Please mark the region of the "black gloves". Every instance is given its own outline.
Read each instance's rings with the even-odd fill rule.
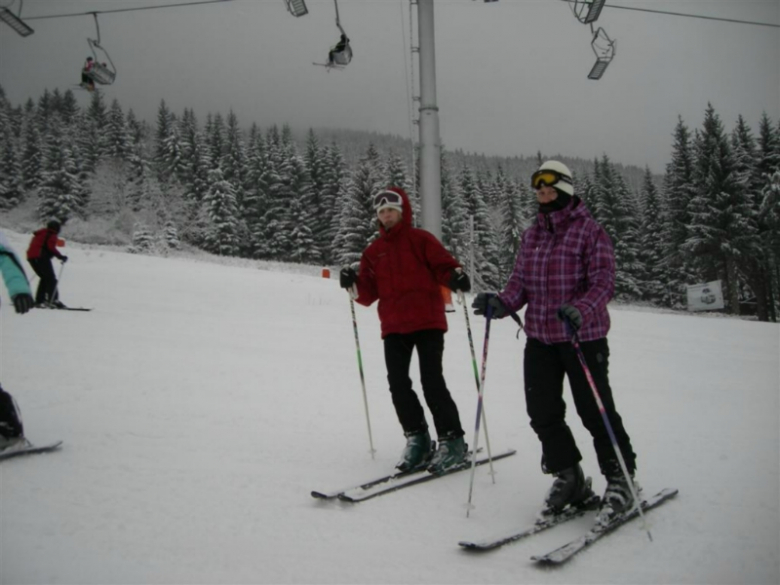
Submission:
[[[340,274],[340,287],[346,289],[350,289],[355,283],[357,279],[357,273],[350,267],[346,266],[341,269]]]
[[[452,290],[456,292],[460,291],[467,292],[471,291],[471,285],[467,274],[461,270],[455,268],[452,272],[448,286]]]
[[[34,304],[34,300],[30,294],[24,293],[19,293],[13,297],[13,301],[15,309],[18,314],[23,314],[28,312],[32,308]]]
[[[496,293],[478,293],[472,304],[472,307],[475,315],[486,315],[488,304],[491,308],[491,318],[500,319],[506,316],[509,312],[507,308],[499,298]]]
[[[60,257],[60,261],[63,263],[67,262],[68,258],[68,257],[64,255]]]
[[[560,320],[565,322],[569,322],[574,331],[578,331],[581,327],[583,322],[582,315],[578,309],[572,305],[566,304],[559,308],[557,315]]]

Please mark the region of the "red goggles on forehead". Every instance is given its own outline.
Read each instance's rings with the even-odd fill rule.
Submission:
[[[394,205],[403,206],[403,200],[401,195],[393,191],[383,191],[374,196],[373,205],[374,209],[376,210],[385,205]]]

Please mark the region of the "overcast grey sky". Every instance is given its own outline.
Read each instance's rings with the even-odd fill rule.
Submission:
[[[729,131],[741,113],[755,131],[764,110],[776,122],[780,116],[780,28],[685,18],[610,8],[610,4],[780,24],[780,0],[618,0],[608,2],[598,22],[617,43],[617,54],[600,82],[586,79],[594,60],[588,27],[577,22],[567,3],[559,0],[504,0],[486,4],[479,0],[439,0],[435,1],[437,85],[442,140],[446,148],[506,156],[546,153],[592,158],[607,153],[615,162],[645,166],[662,173],[670,155],[673,131],[679,114],[691,128],[700,127],[707,102],[711,102]],[[339,0],[340,19],[352,42],[355,57],[345,71],[329,73],[311,62],[325,60],[329,46],[338,40],[333,0],[307,0],[310,14],[297,19],[286,11],[283,0],[235,0],[227,3],[100,15],[102,42],[119,70],[116,83],[104,90],[108,104],[114,98],[152,123],[161,99],[175,112],[192,107],[202,123],[207,112],[235,110],[243,127],[287,123],[297,130],[311,126],[357,129],[409,136],[409,0]],[[87,38],[96,36],[92,16],[28,21],[36,33],[23,39],[5,25],[0,26],[0,83],[14,105],[39,96],[45,88],[63,90],[78,83],[80,67],[89,52]],[[24,0],[22,17],[177,3],[185,0]],[[20,0],[0,0],[16,13]],[[86,92],[76,92],[82,105],[90,99]]]

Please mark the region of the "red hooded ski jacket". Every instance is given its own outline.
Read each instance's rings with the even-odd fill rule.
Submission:
[[[28,260],[40,258],[45,258],[50,259],[53,255],[62,260],[63,256],[56,248],[58,236],[57,232],[48,228],[41,228],[35,232],[28,248],[27,253]]]
[[[369,306],[377,299],[382,339],[389,334],[398,333],[402,334],[429,329],[447,331],[447,323],[440,285],[448,285],[453,269],[462,267],[432,234],[412,226],[412,210],[406,193],[400,188],[393,187],[388,190],[399,193],[403,200],[402,221],[388,232],[379,224],[380,235],[362,254],[357,282],[358,303]]]

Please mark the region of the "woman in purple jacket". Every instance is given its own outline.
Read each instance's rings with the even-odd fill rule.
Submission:
[[[607,481],[607,488],[601,503],[600,520],[604,522],[634,506],[631,490],[618,462],[606,428],[567,331],[564,319],[578,332],[582,352],[594,379],[629,472],[633,478],[636,457],[620,416],[616,411],[608,378],[609,349],[606,337],[610,326],[607,304],[614,294],[615,264],[612,243],[604,230],[593,218],[581,200],[574,195],[572,175],[567,166],[557,161],[546,161],[533,176],[531,181],[539,203],[537,221],[523,233],[514,269],[503,291],[498,294],[480,293],[473,303],[476,314],[485,314],[489,304],[494,318],[500,318],[527,305],[525,331],[528,337],[524,355],[524,373],[526,405],[531,424],[542,445],[542,471],[556,477],[545,501],[544,513],[557,513],[569,506],[585,505],[593,496],[590,478],[586,479],[580,466],[582,457],[565,419],[566,406],[563,397],[564,375],[568,377],[577,413],[592,436],[600,468]]]

